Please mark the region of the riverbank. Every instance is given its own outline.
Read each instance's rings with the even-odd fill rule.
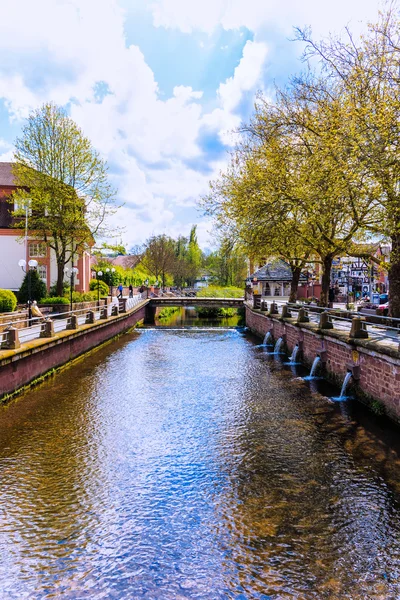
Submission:
[[[298,323],[294,318],[283,318],[279,316],[268,316],[260,310],[253,309],[246,305],[246,324],[249,329],[262,338],[269,332],[274,340],[281,338],[290,354],[297,344],[299,350],[298,356],[305,364],[311,365],[316,357],[320,357],[321,366],[324,376],[339,384],[343,382],[347,372],[352,371],[352,379],[351,384],[361,400],[367,403],[381,402],[388,416],[400,424],[400,358],[398,353],[393,350],[392,346],[386,346],[369,339],[350,339],[348,332],[329,329],[322,332],[315,323]]]

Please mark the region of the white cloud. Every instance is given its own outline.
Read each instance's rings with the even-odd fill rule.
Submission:
[[[286,33],[290,32],[293,26],[312,25],[316,34],[324,35],[330,31],[339,31],[351,20],[353,30],[358,30],[358,23],[360,19],[367,20],[376,16],[377,8],[376,0],[336,0],[336,2],[324,2],[320,0],[284,0],[245,0],[202,0],[202,2],[191,2],[187,0],[154,0],[150,5],[152,11],[154,24],[158,27],[175,28],[188,33],[197,30],[210,34],[220,25],[226,30],[244,27],[256,33],[266,26],[277,28]]]
[[[261,71],[266,59],[267,53],[267,44],[260,42],[254,42],[249,40],[245,44],[242,57],[239,64],[236,68],[233,76],[219,86],[218,93],[225,110],[230,111],[234,110],[241,100],[243,93],[252,90],[259,80]]]
[[[9,119],[17,124],[33,109],[50,100],[62,105],[70,104],[72,116],[109,163],[113,183],[119,188],[119,197],[125,204],[115,217],[115,223],[126,226],[125,241],[130,245],[143,240],[151,234],[166,231],[171,234],[188,233],[190,225],[178,216],[194,204],[196,198],[207,191],[209,179],[224,166],[224,159],[209,161],[209,170],[202,172],[194,169],[192,164],[206,160],[199,145],[199,134],[205,130],[220,137],[229,146],[235,141],[232,132],[241,122],[236,111],[245,93],[259,86],[267,54],[267,43],[260,41],[248,41],[244,47],[242,58],[231,76],[219,85],[213,106],[206,111],[203,106],[203,92],[177,82],[170,97],[162,96],[153,72],[139,47],[127,44],[124,28],[124,13],[116,0],[37,0],[34,4],[28,0],[15,0],[2,6],[2,22],[6,24],[0,37],[0,96],[9,112]],[[194,26],[205,31],[222,20],[228,28],[229,20],[235,19],[235,3],[218,1],[198,3],[175,1],[174,13],[168,17],[170,6],[166,0],[154,4],[154,14],[161,25],[175,27],[176,8],[184,8],[181,28],[188,30]],[[11,160],[11,147],[0,145],[0,160]],[[99,82],[103,82],[106,93],[100,102],[96,95]],[[198,227],[204,242],[209,227]]]

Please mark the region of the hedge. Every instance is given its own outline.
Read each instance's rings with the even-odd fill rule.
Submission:
[[[64,297],[52,297],[48,298],[42,298],[39,302],[39,304],[49,304],[53,305],[61,304],[66,305],[70,304],[68,298]]]
[[[0,312],[12,312],[15,310],[17,303],[17,299],[15,295],[12,291],[0,289]]]

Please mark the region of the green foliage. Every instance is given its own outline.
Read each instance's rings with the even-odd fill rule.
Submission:
[[[147,240],[142,258],[142,264],[156,279],[160,283],[163,288],[166,284],[166,275],[172,272],[176,260],[175,251],[175,241],[170,237],[163,234],[161,235],[153,236]]]
[[[17,303],[17,299],[15,295],[12,291],[0,289],[0,313],[7,312],[12,312],[15,310]]]
[[[209,287],[200,288],[197,292],[197,297],[201,297],[206,298],[210,297],[213,298],[241,298],[245,295],[243,289],[236,287],[230,286],[226,287],[214,286],[207,286]]]
[[[46,285],[39,276],[38,272],[34,269],[31,269],[30,272],[26,273],[20,288],[18,292],[18,301],[22,303],[26,303],[29,299],[29,284],[28,286],[29,277],[30,275],[31,300],[35,300],[38,302],[43,298],[47,296],[47,290]]]
[[[207,256],[204,262],[206,268],[215,283],[222,286],[243,286],[247,273],[247,263],[245,254],[235,246],[235,245],[228,237],[222,237],[218,250],[213,252]]]
[[[73,302],[88,302],[97,300],[97,291],[92,291],[94,292],[83,292],[85,293],[79,292],[73,292],[72,297]]]
[[[62,107],[48,103],[31,112],[23,128],[21,137],[16,138],[13,171],[19,189],[14,194],[21,209],[15,213],[16,217],[25,215],[25,209],[28,204],[31,210],[29,221],[30,229],[37,232],[38,238],[46,241],[55,253],[58,269],[57,292],[61,296],[63,286],[64,266],[76,255],[93,243],[93,236],[103,234],[111,235],[106,223],[107,217],[115,212],[114,203],[114,191],[108,183],[107,168],[104,161],[92,146],[90,141]]]
[[[91,279],[89,285],[89,289],[92,291],[96,291],[96,294],[99,289],[100,295],[101,296],[108,296],[109,291],[109,287],[105,282],[100,279]]]
[[[56,304],[69,305],[69,299],[63,296],[56,297],[58,296],[54,296],[52,297],[42,298],[39,302],[39,304],[43,304],[58,305]]]
[[[54,297],[58,295],[57,292],[57,283],[54,283],[54,284],[50,286],[48,293],[49,298],[50,297]],[[64,281],[63,280],[62,293],[63,296],[69,294],[70,287],[68,283]]]

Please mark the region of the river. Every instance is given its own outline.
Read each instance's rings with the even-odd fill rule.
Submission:
[[[305,371],[284,366],[282,360],[255,346],[260,342],[241,329],[180,329],[171,325],[172,329],[145,329],[123,335],[0,410],[1,530],[0,599],[207,599],[394,599],[400,597],[400,469],[398,431],[356,405],[328,401],[334,391],[325,384],[307,384],[299,378]]]

